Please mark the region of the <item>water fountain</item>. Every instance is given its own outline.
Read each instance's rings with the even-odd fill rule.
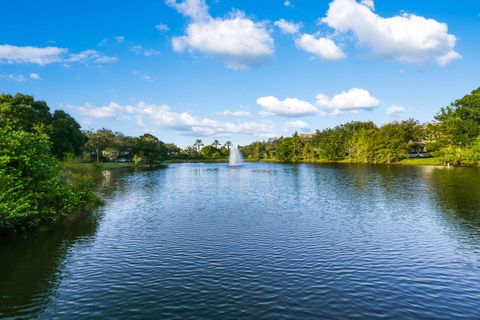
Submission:
[[[233,147],[231,147],[229,157],[229,165],[235,167],[233,166],[238,166],[242,161],[243,163],[243,159],[242,155],[238,149],[239,148]]]

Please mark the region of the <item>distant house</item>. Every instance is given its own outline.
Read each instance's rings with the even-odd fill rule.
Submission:
[[[413,142],[413,150],[406,156],[409,158],[428,158],[430,157],[426,150],[426,143],[423,141]]]

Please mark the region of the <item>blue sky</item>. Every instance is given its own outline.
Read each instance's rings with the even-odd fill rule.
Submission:
[[[209,143],[214,139],[229,140],[239,144],[295,132],[308,132],[355,120],[372,120],[378,124],[412,117],[423,122],[431,120],[439,108],[479,86],[480,58],[480,2],[469,0],[405,0],[401,1],[343,0],[314,1],[302,0],[231,0],[157,0],[129,1],[123,0],[37,1],[15,0],[2,3],[3,14],[0,23],[0,92],[30,94],[47,102],[52,109],[63,109],[75,116],[85,129],[106,127],[132,135],[151,132],[163,140],[185,146],[200,138]]]

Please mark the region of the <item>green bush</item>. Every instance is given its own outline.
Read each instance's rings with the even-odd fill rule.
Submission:
[[[55,220],[77,209],[95,201],[96,197],[92,191],[91,183],[68,181],[59,163],[50,152],[51,143],[47,134],[28,132],[14,129],[8,125],[0,128],[0,181],[2,181],[0,188],[0,227],[14,227],[32,226],[41,222]]]

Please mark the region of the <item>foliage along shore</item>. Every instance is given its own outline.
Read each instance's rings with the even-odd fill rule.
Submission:
[[[401,160],[398,162],[392,163],[389,165],[404,165],[437,166],[445,166],[446,164],[442,162],[441,158],[429,157],[431,158],[410,158]],[[165,164],[178,163],[228,163],[228,159],[192,159],[188,160],[182,159],[173,159],[165,161]],[[302,160],[297,163],[314,164],[336,164],[334,163],[352,164],[352,162],[347,159],[342,160]],[[255,162],[278,163],[288,163],[284,161],[280,161],[276,159],[263,158],[260,160],[245,160],[245,162]],[[119,164],[118,168],[127,167],[134,167],[134,164],[124,166],[121,164]],[[116,168],[115,164],[112,164],[114,169]],[[110,168],[107,165],[106,169]]]
[[[255,142],[240,148],[246,159],[251,161],[274,160],[280,162],[341,162],[379,164],[432,164],[460,166],[480,166],[480,87],[462,98],[441,109],[433,122],[422,124],[412,119],[404,121],[388,123],[378,127],[371,121],[364,122],[356,121],[343,124],[335,127],[322,130],[318,130],[314,133],[301,135],[296,133],[290,137],[283,137]]]
[[[108,139],[115,136],[110,130],[103,130],[94,133],[82,131],[77,121],[67,113],[61,110],[51,113],[47,104],[43,101],[37,101],[31,96],[20,94],[13,95],[0,95],[0,235],[13,235],[31,230],[41,225],[49,225],[78,211],[90,211],[102,203],[94,192],[101,176],[100,172],[102,168],[110,168],[134,166],[130,163],[113,163],[112,159],[118,156],[117,151],[112,149],[113,141]],[[127,146],[136,167],[154,167],[166,160],[167,151],[165,144],[152,135],[145,134],[139,137],[129,137]]]
[[[401,160],[393,163],[389,163],[388,165],[408,165],[431,166],[445,166],[445,165],[440,158],[435,158],[431,157],[431,158],[411,158]],[[342,160],[302,160],[297,163],[312,164],[369,164],[365,163],[352,162],[346,158]],[[265,158],[258,161],[254,160],[245,160],[248,162],[257,162],[278,163],[288,163],[274,159]]]
[[[154,167],[160,164],[171,162],[225,162],[232,144],[229,140],[222,144],[217,140],[207,146],[198,138],[194,144],[183,149],[172,143],[165,143],[151,134],[132,137],[103,128],[95,131],[83,131],[77,121],[66,112],[58,109],[52,113],[45,101],[37,101],[31,96],[20,94],[14,96],[6,94],[0,97],[0,230],[19,230],[53,222],[76,211],[90,209],[100,202],[94,191],[98,181],[98,170],[125,167]],[[352,122],[303,135],[296,133],[292,136],[254,142],[239,148],[247,161],[270,161],[292,163],[304,162],[309,163],[337,162],[342,163],[445,165],[480,166],[480,87],[465,96],[440,109],[433,122],[422,124],[412,119],[404,121],[388,123],[379,127],[372,122]],[[408,159],[411,153],[424,156],[428,154],[431,158]]]

